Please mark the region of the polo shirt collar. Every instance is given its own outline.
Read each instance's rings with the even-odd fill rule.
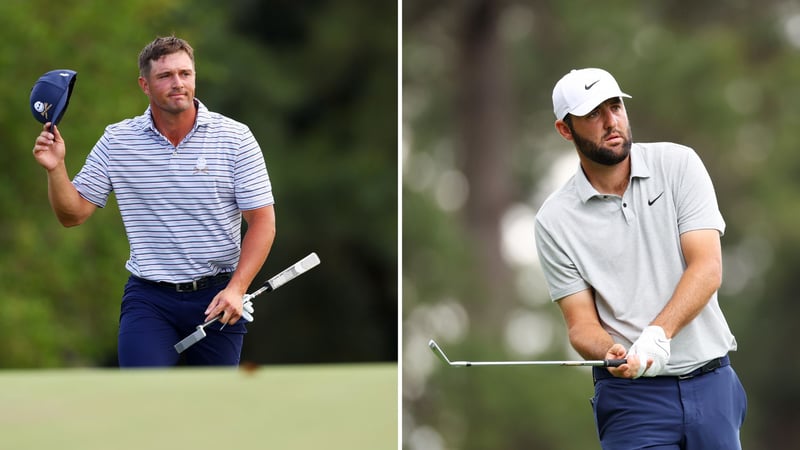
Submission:
[[[198,108],[198,112],[196,120],[196,127],[208,125],[212,123],[212,119],[211,114],[204,104],[197,99],[194,100]]]
[[[195,98],[194,102],[197,108],[197,115],[193,129],[195,129],[201,126],[205,126],[212,123],[212,118],[208,109],[199,99]],[[147,126],[153,131],[158,132],[153,121],[151,110],[151,106],[148,105],[145,114]]]
[[[634,143],[631,148],[630,152],[631,164],[631,181],[635,178],[650,178],[650,172],[645,160],[643,153],[644,149],[639,145]],[[578,170],[575,176],[577,193],[582,202],[585,203],[593,197],[601,195],[590,183],[583,170],[580,164]]]

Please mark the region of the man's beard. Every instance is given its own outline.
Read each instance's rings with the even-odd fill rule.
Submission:
[[[627,158],[630,152],[632,143],[631,136],[631,130],[628,126],[627,136],[620,134],[623,140],[622,150],[618,153],[607,147],[600,146],[590,141],[577,133],[570,127],[574,142],[579,152],[592,161],[602,165],[611,166],[618,164]]]

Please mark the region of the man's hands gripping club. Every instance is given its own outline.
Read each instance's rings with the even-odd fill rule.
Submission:
[[[614,376],[626,378],[653,377],[660,375],[663,371],[670,358],[670,340],[666,338],[664,330],[659,326],[648,326],[627,352],[622,344],[615,344],[608,350],[607,358],[627,358],[628,363],[617,368],[608,369]]]
[[[254,308],[252,300],[253,296],[247,293],[243,298],[243,306],[242,317],[246,322],[251,323],[255,320],[253,316],[254,312]]]
[[[220,316],[219,322],[225,325],[232,325],[242,319],[249,323],[254,322],[254,308],[251,294],[237,294],[235,290],[226,288],[217,295],[209,305],[205,312],[206,316],[205,321],[207,322],[215,317]]]
[[[647,366],[641,365],[634,379],[642,376],[653,377],[658,375],[665,369],[670,357],[670,340],[666,338],[664,330],[659,326],[647,326],[639,337],[630,348],[628,353],[632,355],[638,355],[641,362],[647,362]]]

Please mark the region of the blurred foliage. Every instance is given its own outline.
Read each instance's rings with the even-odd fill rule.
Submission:
[[[745,448],[800,448],[798,390],[790,380],[800,364],[794,354],[795,273],[800,261],[800,216],[798,136],[800,85],[800,9],[794,2],[771,0],[756,3],[733,0],[704,4],[686,1],[615,1],[611,2],[499,0],[491,3],[503,10],[493,25],[473,19],[489,0],[429,2],[410,0],[403,2],[403,122],[404,126],[403,221],[404,439],[407,448],[506,448],[598,448],[588,399],[592,392],[590,374],[568,369],[535,369],[445,370],[423,349],[426,337],[439,337],[450,355],[459,359],[514,359],[520,356],[509,349],[503,329],[492,335],[473,333],[486,318],[473,312],[506,305],[483,297],[474,237],[466,232],[463,210],[443,210],[436,201],[445,171],[458,170],[461,151],[458,95],[465,38],[479,26],[497,26],[504,80],[510,84],[508,149],[513,161],[505,175],[513,180],[516,204],[528,205],[535,211],[550,189],[545,182],[554,163],[575,150],[554,132],[550,97],[554,83],[571,68],[602,67],[613,73],[625,91],[634,97],[625,101],[636,141],[674,141],[693,147],[704,161],[714,181],[727,228],[723,241],[725,276],[719,299],[740,347],[731,357],[749,395],[749,413],[741,436]],[[508,264],[520,284],[538,289],[520,289],[512,307],[503,312],[510,320],[521,311],[552,318],[552,341],[533,359],[570,356],[562,318],[541,287],[539,268]],[[496,86],[486,86],[483,95],[491,95]],[[485,188],[469,184],[469,192]],[[452,322],[465,324],[453,332]]]
[[[5,151],[0,153],[0,205],[4,212],[0,225],[0,340],[0,368],[116,365],[116,336],[121,294],[127,275],[128,244],[114,198],[80,227],[64,229],[58,223],[48,205],[45,175],[29,153],[40,127],[29,111],[29,90],[41,74],[56,67],[77,70],[78,80],[60,129],[67,143],[67,170],[74,177],[106,125],[143,113],[148,101],[137,85],[137,53],[156,36],[175,34],[188,40],[195,49],[198,98],[210,108],[249,125],[262,148],[276,195],[277,237],[271,255],[253,284],[259,284],[311,252],[317,252],[323,264],[296,283],[256,300],[257,313],[243,352],[243,359],[259,363],[394,361],[397,357],[397,6],[383,2],[363,4],[354,0],[277,2],[186,0],[67,1],[59,2],[12,0],[0,3],[0,101],[7,106],[0,111],[0,129]]]

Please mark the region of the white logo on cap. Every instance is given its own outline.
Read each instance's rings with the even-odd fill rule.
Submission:
[[[45,102],[40,101],[36,101],[34,104],[34,109],[39,113],[46,119],[48,119],[48,114],[53,105]]]
[[[60,76],[65,77],[69,77],[70,75],[71,74],[64,72],[59,73]]]

